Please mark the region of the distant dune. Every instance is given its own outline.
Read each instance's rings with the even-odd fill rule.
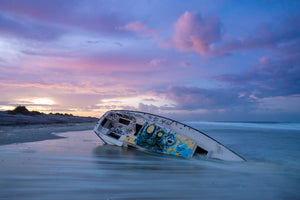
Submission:
[[[0,111],[0,125],[24,125],[45,124],[51,124],[72,123],[82,123],[93,122],[97,122],[98,118],[92,117],[86,117],[74,116],[70,114],[63,114],[59,113],[51,114],[47,114],[36,111],[28,111],[26,107],[22,106],[17,106],[14,110],[8,111]]]

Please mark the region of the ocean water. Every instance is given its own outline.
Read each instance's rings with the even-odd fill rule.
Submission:
[[[200,199],[243,199],[247,200],[260,199],[285,199],[300,199],[300,124],[268,123],[237,123],[203,122],[186,122],[191,126],[206,133],[245,158],[247,162],[230,162],[207,160],[186,159],[143,152],[132,149],[127,149],[103,144],[99,138],[91,131],[69,132],[58,134],[66,138],[53,140],[0,146],[0,199],[20,199],[24,200],[47,199],[70,199],[74,200],[91,199]]]

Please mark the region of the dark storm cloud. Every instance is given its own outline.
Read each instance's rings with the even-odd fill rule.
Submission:
[[[258,98],[296,95],[300,94],[300,21],[298,17],[293,17],[281,24],[275,29],[261,28],[253,37],[245,39],[244,43],[238,47],[233,45],[230,47],[231,49],[242,48],[257,48],[270,47],[269,52],[267,57],[263,57],[257,65],[251,67],[243,73],[237,74],[225,74],[217,77],[218,81],[230,83],[232,87],[237,87],[246,89]]]
[[[293,95],[300,95],[300,22],[299,14],[275,25],[261,25],[252,36],[245,37],[241,40],[232,40],[220,49],[223,52],[227,52],[235,50],[250,49],[262,49],[266,48],[268,50],[265,57],[261,58],[260,62],[250,68],[243,73],[225,74],[217,77],[218,81],[229,83],[231,87],[246,90],[256,97],[260,98],[271,97],[276,97],[280,96],[285,97]]]
[[[262,24],[250,35],[241,37],[241,39],[232,39],[225,42],[215,53],[226,53],[231,51],[247,49],[252,49],[273,48],[271,49],[281,48],[284,46],[289,45],[287,46],[293,45],[296,41],[300,39],[300,14],[289,18],[283,21],[279,21],[276,23],[266,23]]]
[[[240,74],[228,74],[220,76],[217,79],[220,81],[231,83],[232,87],[237,87],[246,89],[251,92],[257,97],[262,98],[266,97],[287,96],[300,94],[300,68],[299,63],[296,63],[284,61],[280,61],[272,62],[274,61],[263,60],[259,66],[250,68],[249,70],[244,73]]]
[[[179,86],[170,86],[165,93],[166,97],[176,103],[179,109],[191,110],[198,109],[226,109],[234,107],[246,105],[249,106],[256,103],[255,99],[251,99],[246,95],[240,95],[240,91],[237,89],[221,88],[223,89],[206,89],[197,87]]]

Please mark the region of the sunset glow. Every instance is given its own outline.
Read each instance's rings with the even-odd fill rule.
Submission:
[[[144,111],[182,120],[300,121],[300,58],[299,54],[300,38],[300,5],[299,1],[187,1],[97,1],[70,1],[0,0],[0,110],[8,110],[22,104],[30,109],[47,112],[58,112],[89,116],[99,116],[109,109],[126,109]]]
[[[54,101],[50,99],[46,98],[36,98],[38,99],[34,99],[31,101],[35,104],[44,105],[53,105],[54,103]]]

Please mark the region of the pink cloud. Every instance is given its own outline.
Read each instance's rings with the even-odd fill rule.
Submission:
[[[143,36],[147,37],[150,36],[156,37],[158,35],[158,31],[152,29],[142,22],[140,21],[134,21],[129,23],[124,26],[119,27],[116,29],[123,30],[134,32],[142,36]]]
[[[215,43],[221,41],[221,24],[218,18],[214,16],[206,18],[202,18],[202,17],[193,13],[186,11],[178,20],[174,25],[175,29],[175,33],[173,36],[173,46],[181,50],[190,51],[195,51],[202,55],[206,55],[211,53],[211,46]]]
[[[91,72],[94,73],[98,71],[102,73],[107,72],[117,72],[121,71],[134,72],[138,70],[141,71],[147,70],[146,68],[140,67],[145,63],[144,59],[137,56],[133,56],[128,54],[112,54],[106,55],[95,54],[91,55],[81,55],[76,58],[74,57],[66,57],[62,58],[58,57],[56,58],[38,57],[34,58],[30,57],[23,59],[22,64],[25,68],[29,68],[29,67],[33,68],[37,67],[44,70],[45,69],[49,71],[56,71],[70,73],[74,74],[79,73],[87,73]],[[119,59],[113,59],[117,57]]]

